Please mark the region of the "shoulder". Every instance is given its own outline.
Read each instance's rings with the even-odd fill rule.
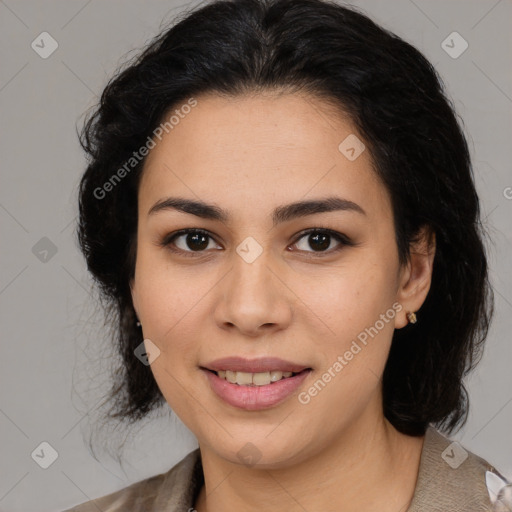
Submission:
[[[497,469],[484,459],[468,450],[456,441],[452,441],[430,425],[426,431],[414,497],[408,512],[448,510],[455,512],[480,511],[491,511],[503,497],[505,490],[511,484]]]
[[[202,484],[202,469],[199,448],[187,455],[167,472],[139,481],[113,493],[82,503],[62,512],[96,512],[100,510],[104,512],[119,512],[129,510],[133,512],[148,512],[165,510],[170,512],[176,510],[185,512],[193,506],[195,495]]]

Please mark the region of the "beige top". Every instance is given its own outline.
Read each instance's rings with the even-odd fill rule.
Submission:
[[[497,502],[492,509],[492,501],[496,500],[495,494],[486,486],[486,471],[490,471],[503,481],[503,485],[510,484],[496,469],[483,459],[463,448],[460,444],[451,441],[430,425],[427,430],[421,456],[417,482],[412,502],[407,512],[484,512],[512,510],[510,502],[502,507]],[[64,512],[140,512],[192,512],[196,498],[204,482],[200,453],[199,448],[191,452],[167,472],[145,479],[113,493],[68,509]],[[507,485],[508,493],[511,488]]]

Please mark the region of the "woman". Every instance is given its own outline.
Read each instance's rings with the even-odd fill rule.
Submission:
[[[118,341],[124,363],[122,386],[112,388],[119,417],[134,420],[166,402],[196,436],[200,446],[167,472],[72,509],[112,511],[323,510],[400,512],[505,510],[505,487],[498,497],[486,487],[487,472],[507,483],[489,463],[445,437],[466,422],[469,404],[462,379],[478,362],[493,312],[479,208],[466,141],[437,73],[417,50],[353,9],[318,0],[213,2],[193,12],[159,36],[105,88],[100,105],[84,128],[82,143],[91,160],[80,185],[79,240],[90,271],[119,314]]]

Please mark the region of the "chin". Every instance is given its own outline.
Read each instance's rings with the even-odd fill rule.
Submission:
[[[229,446],[225,446],[220,450],[217,445],[215,450],[219,456],[232,463],[254,469],[277,469],[286,468],[298,463],[307,457],[305,453],[304,439],[297,432],[297,442],[293,442],[293,438],[268,440],[268,431],[258,436],[253,434],[249,437],[237,437],[229,439]]]

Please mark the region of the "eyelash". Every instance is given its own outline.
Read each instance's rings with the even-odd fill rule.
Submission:
[[[346,236],[336,231],[325,228],[310,228],[299,233],[292,245],[296,244],[304,237],[311,234],[326,234],[330,236],[340,243],[340,244],[337,248],[326,251],[299,251],[301,252],[312,253],[316,257],[322,257],[325,255],[331,255],[341,250],[345,246],[354,246],[355,244]],[[196,257],[207,251],[187,251],[180,249],[172,248],[171,245],[175,239],[182,235],[193,234],[198,234],[207,236],[215,241],[214,237],[208,232],[204,230],[195,228],[188,229],[183,229],[165,236],[159,244],[160,246],[165,248],[174,253],[178,253],[187,257]]]

